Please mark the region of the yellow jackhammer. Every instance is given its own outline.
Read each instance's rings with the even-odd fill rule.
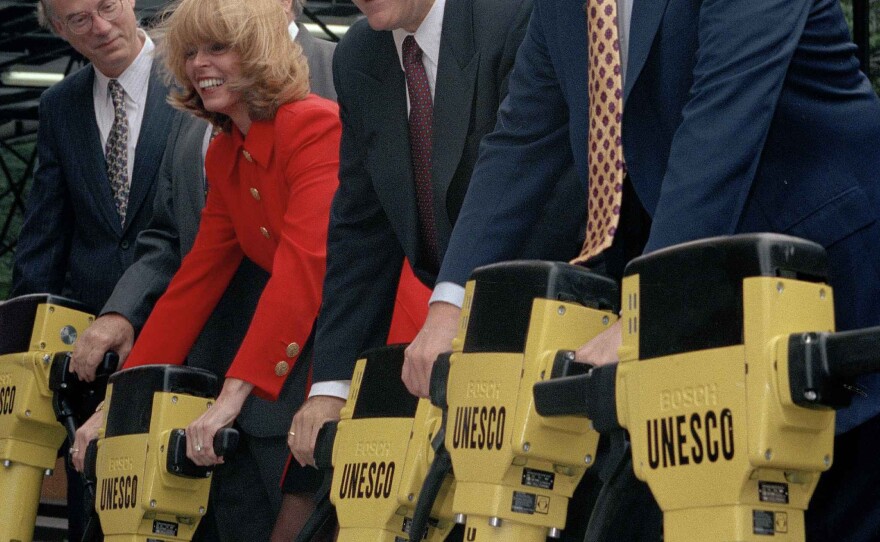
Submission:
[[[594,465],[599,435],[588,420],[574,418],[544,418],[535,409],[531,390],[535,382],[563,376],[577,368],[572,355],[557,355],[560,349],[572,349],[610,327],[617,319],[619,293],[614,282],[577,267],[566,264],[528,261],[498,264],[476,269],[467,285],[459,331],[451,354],[438,358],[431,377],[431,400],[445,411],[445,447],[450,456],[456,484],[452,508],[457,522],[466,524],[464,537],[468,541],[543,541],[548,537],[560,537],[565,526],[568,502],[587,468]]]
[[[86,476],[96,483],[95,508],[107,542],[165,542],[190,540],[207,508],[212,469],[195,465],[186,456],[186,426],[210,408],[218,392],[218,379],[213,373],[199,369],[173,365],[149,365],[122,370],[111,376],[107,391],[105,424],[98,439],[89,444],[86,454]],[[213,445],[218,457],[233,453],[238,443],[238,432],[233,429],[221,429],[215,436]]]
[[[297,538],[297,542],[307,542],[313,538],[332,511],[329,502],[335,505],[339,526],[338,542],[402,542],[407,540],[413,524],[413,514],[420,488],[426,478],[436,480],[436,495],[432,495],[423,523],[427,528],[418,539],[439,542],[445,540],[454,528],[451,505],[454,482],[446,473],[428,472],[433,459],[432,443],[441,427],[441,412],[425,400],[419,400],[408,392],[400,379],[405,345],[396,345],[369,350],[357,361],[346,406],[341,410],[339,422],[326,423],[318,435],[315,454],[317,466],[324,472],[325,482],[318,494],[319,502],[315,512]]]
[[[775,540],[797,542],[805,540],[803,515],[821,473],[832,465],[835,410],[848,405],[857,376],[880,370],[880,328],[834,333],[833,305],[825,252],[819,245],[783,235],[754,234],[696,241],[640,257],[628,264],[623,283],[622,343],[619,364],[594,368],[588,374],[537,384],[534,388],[536,406],[544,415],[587,415],[606,428],[618,423],[630,432],[634,473],[649,486],[663,512],[664,538],[667,542],[744,541]]]
[[[58,450],[67,435],[72,435],[80,418],[79,412],[91,412],[103,396],[107,373],[115,369],[116,357],[106,357],[95,382],[88,384],[79,382],[73,374],[68,372],[69,354],[78,336],[94,319],[85,306],[75,301],[47,294],[35,294],[14,298],[0,304],[0,425],[0,494],[4,495],[4,505],[0,507],[0,542],[32,540],[43,477],[50,474],[56,462]]]

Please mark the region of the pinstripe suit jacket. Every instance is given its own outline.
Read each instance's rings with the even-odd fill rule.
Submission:
[[[165,100],[167,92],[158,75],[154,64],[150,79],[144,117],[137,144],[125,226],[121,226],[112,196],[95,116],[92,90],[95,74],[91,64],[45,91],[40,102],[37,148],[39,160],[18,242],[13,275],[13,296],[42,292],[59,294],[76,299],[97,310],[105,303],[119,278],[134,259],[134,246],[137,235],[149,222],[155,189],[155,179],[174,112]]]

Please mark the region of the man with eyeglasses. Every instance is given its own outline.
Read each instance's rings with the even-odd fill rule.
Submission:
[[[37,146],[38,162],[17,247],[13,278],[13,295],[46,292],[75,298],[96,310],[103,306],[124,270],[133,262],[135,239],[151,218],[157,173],[174,113],[165,100],[167,92],[153,62],[154,43],[138,25],[131,0],[39,0],[38,13],[41,24],[55,32],[92,63],[45,91],[40,101]],[[73,482],[68,492],[70,540],[82,538],[82,492]],[[69,476],[74,483],[79,476]]]

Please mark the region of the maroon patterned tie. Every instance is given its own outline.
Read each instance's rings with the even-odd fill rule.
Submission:
[[[405,37],[402,45],[403,61],[410,104],[409,123],[409,135],[413,173],[415,184],[422,254],[425,261],[436,271],[439,266],[439,255],[437,243],[431,182],[432,156],[432,126],[433,122],[432,97],[426,71],[422,62],[422,51],[412,35]]]
[[[622,93],[622,82],[617,20],[617,0],[588,0],[586,5],[588,32],[588,97],[590,106],[588,150],[589,176],[588,211],[586,239],[580,255],[572,262],[581,263],[598,254],[611,245],[617,228],[622,198],[622,186],[625,170],[621,139]]]

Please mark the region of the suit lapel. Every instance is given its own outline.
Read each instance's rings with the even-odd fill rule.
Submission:
[[[301,46],[303,55],[307,58],[311,58],[313,51],[315,38],[310,33],[306,27],[300,23],[296,23],[298,30],[295,42]]]
[[[627,63],[628,61],[624,92],[624,102],[625,104],[635,82],[643,68],[667,4],[669,0],[633,0],[632,15],[630,27],[630,40]]]
[[[88,194],[94,202],[94,207],[115,233],[121,233],[121,226],[108,179],[104,152],[101,145],[101,138],[95,115],[93,88],[95,76],[94,67],[90,66],[75,91],[72,103],[82,104],[82,108],[69,108],[66,114],[73,129],[69,133],[73,135],[69,140],[73,149],[75,149],[74,156],[83,157],[79,161],[83,177],[77,180],[85,185]]]
[[[183,152],[196,152],[196,155],[189,158],[183,157],[180,163],[185,165],[185,173],[189,182],[179,183],[185,186],[193,205],[193,216],[198,216],[204,207],[206,195],[205,190],[206,185],[204,169],[204,158],[202,150],[206,132],[208,128],[208,123],[195,117],[188,116],[179,146]]]
[[[364,71],[357,71],[355,85],[362,84],[364,89],[358,93],[366,100],[360,105],[365,111],[365,125],[370,130],[368,134],[370,153],[367,157],[368,167],[377,192],[407,255],[416,259],[418,252],[418,237],[417,214],[414,183],[412,176],[406,101],[405,79],[390,31],[376,34],[376,62]]]
[[[446,203],[446,195],[461,158],[467,138],[472,111],[473,96],[479,65],[479,54],[476,50],[473,25],[472,1],[450,0],[445,7],[435,92],[432,155],[432,187],[439,247],[446,247],[452,228]]]
[[[208,123],[191,115],[183,115],[181,127],[177,137],[169,143],[174,145],[172,166],[173,170],[172,192],[174,199],[172,203],[179,232],[182,253],[187,253],[191,248],[198,229],[201,212],[205,203],[205,187],[204,164],[202,149]]]
[[[167,91],[157,75],[158,63],[154,61],[151,72],[144,114],[136,148],[127,212],[126,229],[134,222],[134,218],[150,192],[166,145],[168,130],[173,113],[172,109],[166,102]]]

